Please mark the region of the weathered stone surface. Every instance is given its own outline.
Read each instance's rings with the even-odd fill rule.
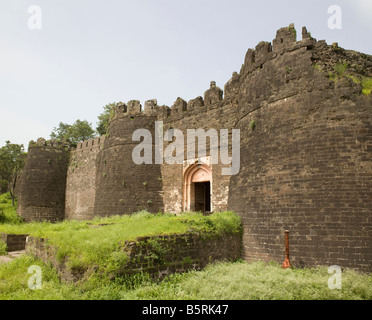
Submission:
[[[204,101],[202,97],[200,96],[196,98],[189,101],[187,105],[187,110],[192,110],[200,108],[204,106]]]
[[[156,117],[142,113],[132,117],[129,111],[129,115],[124,113],[118,114],[111,120],[108,135],[101,150],[97,153],[95,179],[96,183],[94,209],[91,217],[96,216],[107,216],[121,214],[131,214],[141,210],[147,210],[151,212],[158,212],[163,209],[162,186],[162,182],[158,180],[161,175],[161,170],[160,165],[154,164],[135,164],[132,157],[133,150],[140,142],[132,141],[133,132],[138,129],[147,129],[155,138],[155,123]],[[155,142],[153,138],[150,144],[153,162],[155,149],[153,145]]]
[[[210,184],[211,211],[234,210],[243,217],[244,225],[244,257],[248,260],[260,259],[282,261],[284,256],[283,245],[284,230],[291,230],[291,255],[293,263],[299,265],[334,264],[371,271],[372,245],[371,241],[372,225],[372,95],[363,95],[360,78],[372,76],[372,56],[349,50],[312,38],[306,28],[302,28],[302,40],[298,39],[294,25],[278,30],[272,43],[262,42],[247,51],[240,73],[235,73],[224,87],[225,93],[213,82],[203,96],[187,102],[179,98],[172,107],[160,106],[153,100],[147,101],[143,112],[139,101],[134,100],[117,106],[111,118],[108,136],[100,148],[87,148],[81,153],[78,148],[71,153],[67,178],[67,190],[64,181],[67,170],[67,164],[50,167],[46,165],[49,158],[54,159],[41,139],[29,152],[20,190],[20,211],[25,217],[57,220],[64,217],[63,193],[66,189],[66,216],[73,219],[92,218],[96,215],[126,214],[146,209],[152,212],[165,211],[178,213],[185,209],[185,173],[195,159],[187,159],[186,129],[228,129],[231,143],[231,129],[240,129],[241,143],[241,162],[239,174],[231,177],[221,175],[221,169],[227,165],[210,163],[209,140],[203,163],[209,166],[212,173]],[[155,164],[155,121],[162,121],[164,133],[171,128],[181,130],[185,137],[185,156],[183,164]],[[140,128],[149,130],[152,135],[153,163],[149,165],[134,165],[132,158],[133,149],[139,142],[132,141],[133,132]],[[80,165],[72,171],[74,156]],[[164,150],[172,142],[164,142]]]
[[[157,101],[156,99],[152,99],[145,102],[144,113],[147,114],[152,115],[156,115],[157,113]]]
[[[0,238],[7,246],[7,252],[11,252],[25,250],[26,243],[26,239],[28,235],[22,235],[8,234],[2,233],[0,234]]]
[[[70,160],[67,175],[66,189],[65,216],[67,219],[88,220],[93,217],[96,194],[96,185],[97,167],[96,163],[97,155],[103,147],[105,139],[105,137],[101,137],[80,143],[79,143],[75,149],[71,151]]]
[[[209,263],[217,261],[235,261],[241,257],[241,234],[226,234],[217,236],[209,235],[202,235],[195,233],[186,233],[188,234],[139,237],[134,241],[122,243],[122,251],[126,253],[128,257],[128,263],[122,266],[112,274],[112,278],[120,275],[129,274],[134,274],[142,272],[151,274],[154,278],[159,279],[176,272],[184,272],[192,269],[199,270],[205,267]],[[67,282],[77,282],[87,277],[94,271],[99,271],[98,266],[87,267],[83,267],[79,269],[71,269],[67,267],[68,257],[62,261],[57,259],[57,250],[44,239],[29,237],[26,248],[26,252],[33,254],[38,257],[46,263],[51,263],[57,270],[62,279]]]
[[[18,205],[18,213],[27,221],[62,221],[65,217],[65,200],[66,188],[67,170],[69,162],[69,147],[62,144],[55,145],[47,142],[43,139],[38,139],[37,145],[30,144],[24,169],[20,177],[18,191],[19,198]]]
[[[248,73],[239,89],[239,119],[236,127],[241,129],[241,171],[230,179],[229,208],[241,214],[244,226],[243,257],[251,262],[259,259],[280,261],[284,256],[284,230],[291,230],[290,250],[294,266],[331,264],[371,271],[372,245],[371,233],[372,203],[372,153],[368,152],[372,147],[372,97],[361,95],[361,86],[345,76],[333,81],[328,76],[328,72],[335,72],[335,67],[339,61],[339,53],[323,43],[310,48],[306,47],[286,51],[286,46],[293,48],[294,35],[291,28],[280,29],[274,44],[274,51],[281,51],[281,55],[265,63],[262,69]],[[352,66],[352,53],[345,53],[341,55]],[[372,75],[371,69],[367,69],[365,62],[362,74]],[[255,121],[255,129],[251,131],[249,123]],[[314,67],[314,61],[322,70]]]
[[[216,103],[222,100],[223,98],[223,91],[219,88],[216,86],[216,82],[214,81],[212,81],[210,85],[210,89],[205,92],[204,97],[204,101],[206,105],[211,105]]]

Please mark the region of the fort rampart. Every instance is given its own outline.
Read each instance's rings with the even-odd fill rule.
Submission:
[[[158,105],[156,100],[147,100],[143,108],[138,100],[118,104],[113,110],[107,136],[81,143],[71,152],[38,144],[30,147],[20,189],[19,213],[27,220],[91,219],[95,216],[132,213],[144,209],[153,212],[164,211],[176,213],[189,210],[215,211],[234,210],[242,217],[244,226],[243,255],[246,260],[283,260],[283,231],[291,230],[291,256],[295,265],[333,264],[371,271],[372,243],[372,96],[365,84],[372,80],[372,56],[341,48],[336,44],[329,45],[324,41],[316,41],[304,27],[300,41],[294,25],[277,30],[276,38],[271,42],[261,42],[253,49],[248,50],[240,71],[234,72],[222,91],[213,80],[204,95],[188,101],[178,98],[172,107]],[[182,164],[134,164],[132,157],[133,148],[140,143],[132,140],[135,129],[147,129],[154,137],[156,121],[162,121],[164,132],[175,128],[186,134],[187,129],[230,129],[240,129],[240,172],[235,176],[222,176],[221,169],[224,165],[211,163],[209,145],[199,169],[188,156],[185,142],[185,158]],[[170,144],[164,141],[164,149]],[[205,193],[198,193],[201,187]]]

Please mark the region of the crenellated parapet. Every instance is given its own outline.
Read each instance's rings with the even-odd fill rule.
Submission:
[[[256,64],[260,64],[264,63],[267,59],[273,58],[275,57],[273,53],[273,48],[270,42],[266,42],[262,41],[255,47],[255,62]]]
[[[188,102],[183,99],[179,97],[176,100],[173,104],[171,108],[163,106],[161,110],[158,114],[158,118],[164,121],[171,120],[179,120],[185,117],[194,117],[204,113],[211,109],[218,108],[222,106],[224,102],[223,95],[223,90],[216,86],[216,82],[211,80],[210,87],[204,94],[204,99],[201,95],[188,101]]]
[[[234,72],[231,77],[225,85],[223,90],[218,87],[215,81],[211,81],[209,89],[204,93],[204,97],[200,96],[187,102],[179,97],[171,108],[164,106],[161,108],[157,107],[158,118],[165,120],[169,118],[174,120],[182,118],[186,116],[191,116],[208,111],[210,108],[221,107],[225,104],[234,101],[236,102],[240,85],[244,78],[243,76],[252,72],[257,69],[261,69],[265,63],[287,52],[293,51],[304,47],[308,50],[314,49],[317,39],[313,39],[305,27],[302,28],[302,40],[297,41],[297,32],[293,24],[286,27],[282,28],[277,31],[275,39],[271,42],[262,41],[256,45],[255,49],[248,49],[245,59],[240,72]]]
[[[157,101],[156,99],[152,99],[147,101],[146,100],[143,113],[147,115],[154,116],[156,116],[158,111],[157,109],[158,107]]]
[[[109,122],[110,122],[118,118],[124,118],[126,117],[132,119],[135,117],[140,116],[156,117],[159,111],[161,112],[156,99],[152,99],[145,102],[144,109],[139,100],[131,100],[126,103],[120,102],[112,109]]]
[[[120,102],[111,111],[107,135],[78,143],[73,149],[68,142],[40,138],[30,143],[25,166],[19,181],[18,213],[27,221],[59,221],[65,219],[91,219],[98,216],[130,214],[142,210],[156,213],[162,211],[176,213],[204,205],[214,211],[233,210],[241,216],[244,230],[243,239],[243,258],[249,260],[283,261],[283,235],[285,230],[291,230],[291,262],[294,266],[337,265],[371,271],[372,171],[372,56],[313,39],[304,26],[299,39],[293,24],[278,30],[272,42],[263,41],[247,51],[241,71],[233,73],[221,90],[213,80],[207,90],[191,101],[178,97],[171,106],[159,105],[157,100]],[[225,153],[234,155],[232,142],[233,130],[239,134],[239,172],[231,176],[221,175],[223,148],[219,145],[221,163],[213,163],[211,139],[207,139],[205,146],[195,139],[197,155],[189,150],[188,129],[218,132],[220,137],[229,137],[228,148]],[[198,157],[212,172],[204,182],[197,176],[188,176],[190,166]],[[168,130],[174,133],[183,132],[185,147],[177,150],[172,142],[183,142],[179,135],[169,142]],[[185,152],[176,164],[170,164],[164,159],[180,150]],[[199,155],[199,146],[203,148],[203,155]]]
[[[109,123],[119,118],[128,118],[130,121],[137,117],[155,117],[160,120],[165,120],[169,118],[175,119],[192,114],[197,114],[207,110],[216,106],[216,104],[223,102],[223,90],[217,87],[215,81],[212,81],[209,89],[204,94],[204,99],[201,95],[194,99],[187,101],[179,97],[176,100],[171,107],[164,105],[158,105],[157,99],[153,99],[146,101],[143,108],[139,100],[132,100],[126,103],[120,102],[113,108],[111,113]],[[79,147],[81,147],[79,143]]]
[[[187,102],[183,99],[179,97],[178,97],[176,101],[174,103],[172,107],[172,113],[179,113],[186,112],[187,110]]]
[[[200,96],[196,98],[191,100],[187,103],[187,110],[192,111],[196,110],[197,112],[200,108],[204,107],[204,99]]]
[[[233,100],[237,97],[238,91],[240,84],[241,77],[240,76],[237,72],[233,72],[232,77],[225,85],[224,89],[225,99],[226,100]]]
[[[135,115],[142,114],[142,106],[140,102],[141,101],[136,100],[132,100],[128,102],[127,107],[127,114],[130,115]]]
[[[102,148],[105,140],[105,136],[101,136],[103,137],[99,137],[81,142],[77,144],[76,148],[73,150],[76,152],[82,152],[91,151],[94,149],[98,149],[98,150]]]
[[[38,138],[36,142],[33,140],[32,139],[29,143],[28,149],[36,147],[43,148],[54,149],[52,148],[59,149],[64,148],[65,150],[69,150],[71,147],[71,143],[68,141],[63,141],[55,139],[45,140],[47,139],[40,137],[42,138]]]
[[[111,121],[118,117],[120,118],[123,117],[127,117],[139,115],[143,114],[142,110],[142,106],[139,100],[131,100],[126,103],[121,102],[116,105],[113,109],[110,115],[110,121]]]
[[[296,29],[295,29],[293,24],[292,24],[287,27],[281,28],[277,30],[276,37],[273,41],[273,51],[279,53],[283,52],[287,49],[292,47],[294,43],[296,43],[297,38],[297,34]]]
[[[216,86],[216,82],[215,81],[211,81],[210,85],[210,89],[205,92],[204,95],[204,101],[205,105],[211,105],[219,102],[223,100],[223,90]]]
[[[316,39],[312,38],[310,34],[304,26],[302,29],[302,40],[297,41],[297,32],[293,24],[291,24],[287,27],[281,28],[277,31],[275,39],[273,39],[272,43],[263,41],[258,44],[254,49],[248,49],[243,66],[242,66],[240,74],[243,74],[251,72],[258,68],[262,68],[264,63],[275,58],[283,53],[293,51],[305,47],[309,50],[313,48],[316,43]]]

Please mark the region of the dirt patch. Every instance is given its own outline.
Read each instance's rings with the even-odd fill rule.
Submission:
[[[8,255],[0,256],[0,265],[6,263],[10,262],[15,259],[25,254],[25,250],[20,250],[22,251],[16,251],[8,253]]]

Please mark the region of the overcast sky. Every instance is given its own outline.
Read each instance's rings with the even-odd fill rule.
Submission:
[[[372,0],[289,0],[285,1],[271,0],[250,1],[245,0],[31,0],[0,0],[0,146],[4,145],[6,140],[27,146],[29,141],[39,137],[50,138],[51,131],[59,122],[72,123],[77,119],[90,121],[96,128],[97,117],[103,110],[103,106],[111,102],[140,100],[143,106],[146,100],[157,98],[158,104],[171,106],[178,96],[187,101],[203,94],[213,79],[222,90],[234,70],[239,72],[248,48],[253,48],[261,41],[273,41],[277,29],[294,23],[300,39],[302,26],[306,26],[316,40],[325,40],[329,43],[338,42],[341,47],[372,54]],[[328,26],[328,19],[333,15],[328,13],[330,5],[338,5],[342,10],[342,29],[331,30]],[[29,29],[36,16],[28,12],[30,5],[37,5],[41,10],[41,29]]]

